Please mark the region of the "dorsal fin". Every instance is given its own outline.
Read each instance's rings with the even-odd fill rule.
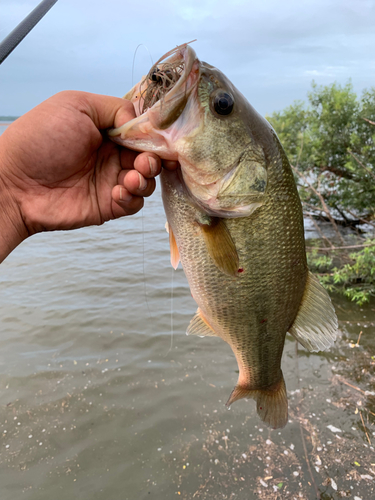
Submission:
[[[208,336],[217,336],[202,314],[200,308],[198,308],[196,313],[190,322],[186,332],[187,335],[196,335],[201,337]]]
[[[202,231],[208,252],[218,268],[227,275],[233,276],[237,276],[239,265],[239,259],[235,245],[227,227],[223,219],[217,218],[209,218],[209,223],[199,223]]]
[[[330,298],[327,292],[316,278],[309,272],[304,293],[298,313],[294,322],[289,332],[297,340],[309,351],[314,352],[328,349],[335,341],[337,334],[338,324],[336,314]]]

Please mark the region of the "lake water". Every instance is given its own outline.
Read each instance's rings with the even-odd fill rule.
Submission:
[[[254,401],[238,401],[228,411],[224,404],[237,380],[236,362],[229,346],[217,338],[186,337],[185,330],[196,308],[182,270],[172,271],[169,261],[169,247],[159,187],[142,213],[97,227],[34,236],[17,248],[1,266],[0,279],[0,500],[62,500],[78,498],[82,500],[203,499],[336,499],[345,497],[364,500],[374,497],[375,459],[373,444],[375,437],[374,330],[375,314],[373,305],[357,308],[342,300],[335,300],[343,335],[329,353],[309,354],[288,336],[283,358],[283,368],[289,396],[290,421],[284,430],[268,430],[257,418]]]

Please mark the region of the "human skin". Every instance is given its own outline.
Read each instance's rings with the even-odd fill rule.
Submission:
[[[143,207],[145,197],[150,196],[155,188],[155,177],[160,173],[162,166],[160,158],[152,153],[139,154],[114,144],[106,136],[105,129],[119,126],[135,117],[134,107],[131,102],[119,98],[75,91],[64,91],[46,100],[12,123],[0,137],[0,262],[25,239],[37,232],[74,229],[91,225],[100,225],[109,220],[136,213]],[[170,169],[177,168],[176,162],[165,162],[164,167]]]

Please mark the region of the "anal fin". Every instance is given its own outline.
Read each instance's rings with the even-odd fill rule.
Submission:
[[[292,326],[288,332],[309,351],[314,352],[328,349],[334,342],[337,336],[338,323],[336,314],[330,298],[327,292],[313,275],[309,271],[304,293],[298,313]]]
[[[261,420],[267,425],[275,429],[284,427],[288,421],[288,404],[285,383],[282,375],[280,381],[272,386],[265,389],[250,390],[245,387],[238,384],[237,385],[232,392],[226,406],[229,406],[236,401],[243,398],[250,398],[255,400],[257,404],[257,412]]]
[[[186,332],[187,335],[196,335],[201,337],[210,336],[217,336],[217,335],[206,320],[203,315],[200,309],[198,308],[196,313],[190,322]]]

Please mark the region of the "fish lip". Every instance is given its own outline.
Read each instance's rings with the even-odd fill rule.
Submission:
[[[150,70],[149,74],[157,68],[160,63],[166,64],[179,60],[184,63],[184,68],[180,78],[170,91],[165,94],[164,104],[169,101],[173,100],[181,91],[182,90],[187,93],[191,91],[192,87],[197,84],[199,78],[193,78],[189,89],[187,87],[189,78],[195,66],[199,66],[200,62],[196,55],[195,51],[191,47],[189,42],[179,46],[161,57]],[[157,106],[157,105],[161,106],[163,103],[159,99],[149,110]],[[186,88],[183,90],[184,84]],[[167,56],[168,58],[164,60]]]
[[[133,148],[130,144],[126,144],[126,134],[132,127],[146,118],[153,122],[154,128],[160,128],[154,125],[156,119],[151,119],[162,111],[162,106],[165,107],[171,102],[171,109],[169,115],[173,115],[173,99],[178,103],[180,97],[184,95],[187,100],[194,88],[196,88],[200,77],[200,62],[196,55],[195,51],[188,45],[192,42],[188,42],[179,46],[163,55],[151,68],[146,78],[157,68],[160,63],[166,63],[181,60],[184,64],[184,68],[180,78],[174,86],[165,95],[163,99],[159,100],[152,106],[141,113],[137,113],[137,117],[119,127],[108,130],[107,132],[110,137],[117,142],[116,138],[122,140],[121,144]],[[141,90],[142,83],[141,81],[139,88]]]

